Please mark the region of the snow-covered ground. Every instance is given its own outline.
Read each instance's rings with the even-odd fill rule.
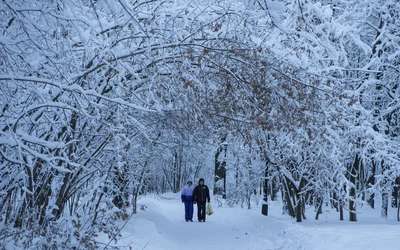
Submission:
[[[400,249],[400,222],[396,222],[394,210],[390,212],[388,220],[380,218],[380,209],[373,210],[365,206],[359,208],[358,222],[349,222],[347,216],[345,221],[339,221],[339,215],[335,210],[327,211],[320,215],[319,221],[314,219],[315,215],[313,208],[307,210],[308,219],[300,223],[296,223],[294,218],[281,214],[281,206],[278,202],[269,204],[269,216],[261,215],[261,207],[254,204],[252,210],[236,207],[217,206],[216,202],[212,200],[214,215],[208,216],[206,223],[197,223],[197,210],[195,205],[194,222],[184,222],[184,207],[180,200],[180,194],[167,193],[161,196],[148,196],[139,200],[139,212],[131,217],[122,232],[123,237],[117,244],[120,249],[149,250],[240,250],[300,249],[313,250],[329,250],[348,249],[355,250]]]

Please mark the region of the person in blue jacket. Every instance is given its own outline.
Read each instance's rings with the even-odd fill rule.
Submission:
[[[189,177],[186,182],[186,184],[183,188],[181,194],[181,199],[185,206],[185,218],[186,222],[191,221],[189,222],[193,222],[193,190],[194,188],[192,180]]]

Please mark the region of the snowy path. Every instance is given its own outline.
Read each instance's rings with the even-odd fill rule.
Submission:
[[[190,249],[193,250],[205,250],[260,249],[310,249],[308,248],[303,248],[301,240],[298,236],[298,232],[291,234],[297,226],[286,222],[281,222],[275,218],[271,217],[262,216],[260,211],[237,208],[219,208],[214,205],[214,215],[207,216],[207,220],[204,224],[197,221],[197,209],[195,205],[194,222],[186,222],[184,219],[184,208],[180,200],[179,194],[167,199],[155,200],[141,200],[140,203],[147,206],[146,211],[140,211],[137,215],[133,217],[124,230],[126,232],[132,232],[132,235],[128,236],[123,240],[127,244],[132,244],[137,245],[137,249],[161,250],[161,249],[184,250]],[[127,241],[130,237],[131,242]]]
[[[130,219],[122,232],[123,237],[117,244],[120,249],[149,250],[271,250],[275,249],[286,250],[331,250],[344,249],[361,250],[399,249],[400,241],[400,224],[394,221],[390,222],[369,220],[365,222],[352,223],[347,221],[338,221],[335,214],[330,218],[321,218],[318,222],[313,219],[297,224],[293,219],[280,215],[279,206],[270,206],[270,216],[262,216],[259,207],[250,210],[238,208],[218,207],[213,203],[214,214],[207,217],[207,222],[203,223],[197,222],[197,210],[195,206],[194,222],[184,222],[184,208],[179,194],[166,194],[163,199],[152,197],[147,197],[140,200],[139,205],[144,205],[145,209],[141,210]]]

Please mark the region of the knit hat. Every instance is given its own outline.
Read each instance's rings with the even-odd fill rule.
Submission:
[[[202,178],[199,179],[199,185],[202,180],[204,184],[204,179]]]

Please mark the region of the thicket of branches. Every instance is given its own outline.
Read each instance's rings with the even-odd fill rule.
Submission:
[[[0,241],[22,247],[33,246],[51,248],[93,248],[102,247],[95,237],[104,233],[112,240],[118,240],[120,220],[124,220],[137,211],[136,202],[140,195],[147,193],[178,192],[187,177],[214,179],[214,165],[226,167],[226,180],[215,179],[214,188],[224,188],[227,204],[251,205],[251,198],[261,196],[265,187],[271,200],[281,197],[286,205],[284,211],[301,221],[304,217],[304,205],[316,206],[316,218],[326,202],[337,209],[342,220],[344,206],[350,213],[350,220],[356,221],[356,209],[359,204],[367,203],[374,208],[374,199],[382,199],[382,216],[387,216],[388,206],[399,207],[398,93],[399,71],[399,6],[392,1],[307,1],[303,0],[259,1],[254,0],[220,1],[111,1],[107,0],[35,1],[1,1],[0,83]]]

